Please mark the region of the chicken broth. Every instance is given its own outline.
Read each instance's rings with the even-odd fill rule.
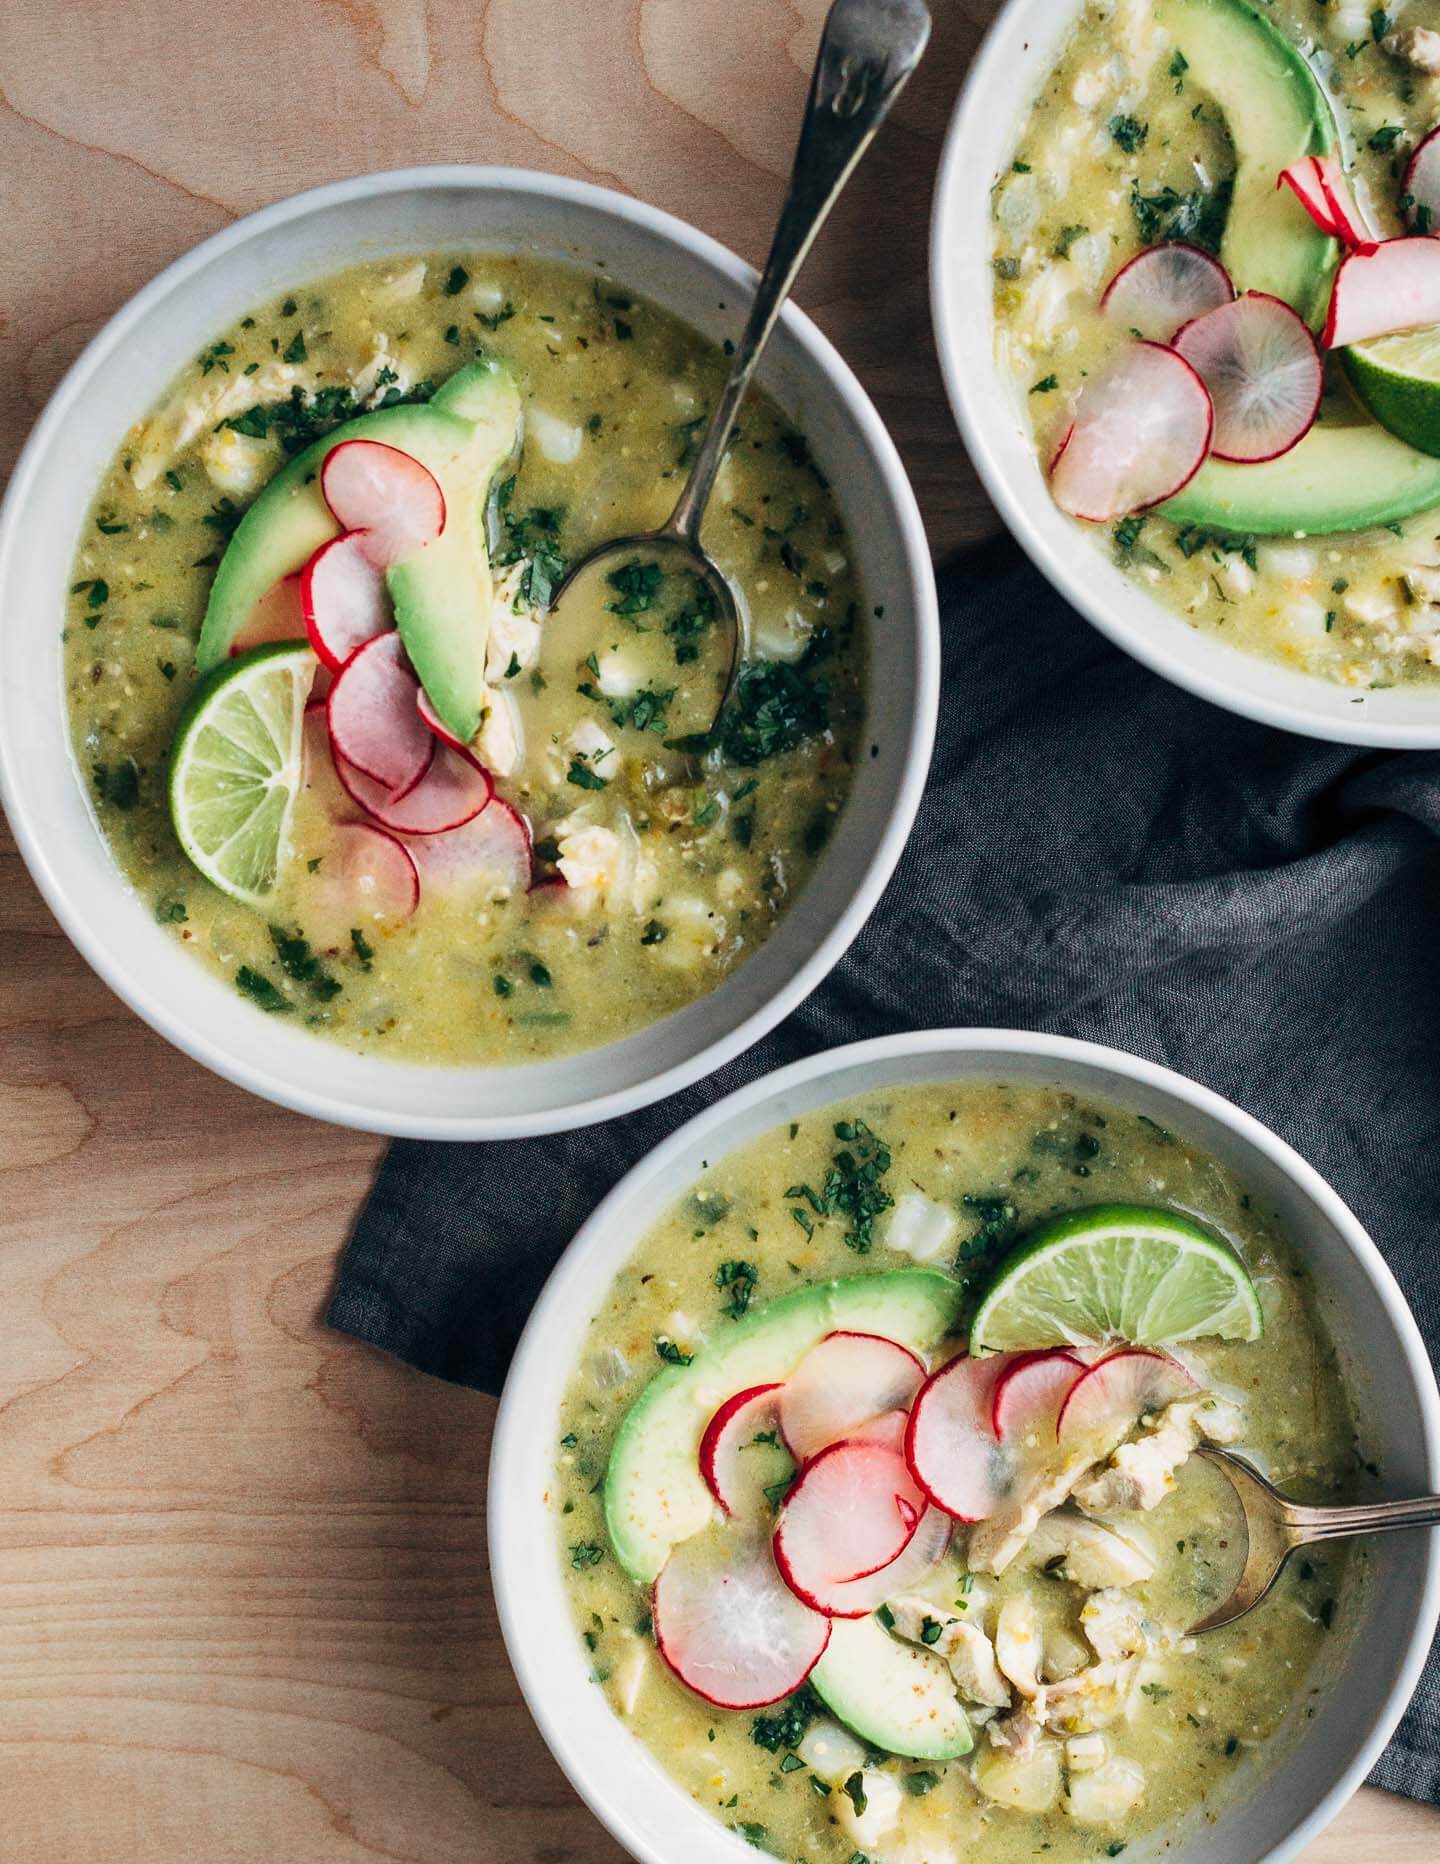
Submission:
[[[1276,28],[1300,55],[1288,76],[1314,88],[1317,148],[1333,137],[1358,210],[1378,238],[1424,230],[1405,191],[1406,162],[1440,115],[1440,3],[1412,0],[1401,10],[1283,0],[1250,9],[1237,0],[1089,0],[1019,131],[1013,164],[993,189],[996,358],[1027,412],[1039,457],[1050,472],[1083,390],[1119,358],[1133,333],[1170,343],[1172,327],[1133,331],[1101,306],[1106,283],[1140,252],[1177,239],[1218,254],[1232,270],[1234,289],[1278,292],[1319,332],[1337,255],[1287,188],[1275,193],[1279,155],[1265,171],[1266,138],[1285,109],[1258,77],[1269,56],[1260,36]],[[1440,396],[1430,384],[1403,383],[1394,440],[1390,404],[1361,402],[1350,373],[1355,351],[1326,350],[1317,427],[1294,443],[1294,428],[1275,437],[1279,458],[1258,445],[1254,464],[1202,465],[1175,507],[1123,512],[1084,528],[1131,578],[1196,629],[1244,650],[1361,691],[1440,678],[1440,480],[1428,455],[1440,451]],[[1236,64],[1252,73],[1219,100],[1190,36],[1205,8],[1230,22]],[[1396,344],[1424,345],[1419,335],[1359,346],[1382,362]],[[1380,523],[1367,514],[1387,503],[1382,481],[1394,469],[1397,489]],[[1266,228],[1243,253],[1235,241],[1263,213]],[[1428,494],[1400,496],[1400,476],[1429,485]],[[1236,190],[1246,160],[1257,169],[1251,194]]]
[[[1300,1260],[1273,1218],[1229,1171],[1151,1122],[1117,1107],[1034,1086],[969,1082],[875,1094],[807,1117],[710,1166],[691,1192],[643,1239],[596,1314],[563,1405],[553,1503],[562,1560],[596,1687],[696,1803],[765,1852],[809,1864],[956,1864],[965,1857],[1094,1859],[1227,1800],[1251,1786],[1281,1725],[1307,1713],[1353,1620],[1360,1579],[1357,1557],[1337,1548],[1292,1564],[1267,1603],[1240,1623],[1194,1640],[1183,1633],[1227,1592],[1237,1570],[1234,1497],[1211,1467],[1191,1456],[1156,1503],[1125,1511],[1111,1494],[1098,1543],[1136,1568],[1092,1568],[1053,1537],[1095,1530],[1066,1509],[1039,1522],[1022,1553],[996,1577],[980,1544],[990,1524],[957,1529],[941,1564],[867,1623],[942,1652],[975,1629],[989,1676],[955,1684],[973,1729],[973,1750],[946,1760],[885,1752],[885,1728],[868,1719],[885,1686],[858,1678],[861,1712],[847,1729],[819,1670],[788,1699],[754,1712],[717,1708],[674,1675],[656,1648],[657,1595],[628,1575],[612,1531],[624,1515],[603,1494],[622,1422],[657,1372],[696,1359],[769,1303],[837,1277],[882,1277],[921,1258],[963,1284],[957,1329],[928,1355],[931,1370],[954,1356],[978,1290],[1018,1235],[1057,1212],[1127,1200],[1179,1208],[1230,1241],[1253,1277],[1264,1315],[1264,1345],[1205,1338],[1176,1349],[1215,1404],[1236,1420],[1227,1434],[1285,1490],[1310,1500],[1347,1498],[1359,1467],[1354,1424],[1324,1324]],[[789,1464],[772,1433],[758,1432],[740,1455],[762,1458],[769,1526],[789,1487]],[[1032,1637],[1048,1706],[1011,1694],[1016,1628]],[[866,1299],[856,1303],[859,1326],[885,1335],[885,1297]],[[790,1376],[792,1365],[751,1362],[739,1384]],[[725,1379],[706,1376],[702,1412],[725,1395]],[[996,1676],[989,1641],[1008,1671]]]
[[[644,551],[551,620],[543,612],[567,564],[605,538],[658,525],[676,498],[727,363],[718,346],[603,275],[528,259],[469,253],[361,266],[262,305],[211,344],[128,440],[104,479],[77,556],[65,638],[65,672],[75,754],[112,853],[137,892],[184,946],[266,1009],[366,1051],[455,1064],[539,1058],[624,1037],[716,987],[767,938],[819,861],[848,792],[864,722],[865,627],[850,548],[828,484],[800,434],[765,396],[751,392],[709,511],[704,540],[749,609],[749,654],[723,718],[708,736],[728,645],[704,586]],[[523,450],[497,470],[488,506],[493,584],[480,729],[471,747],[505,805],[522,878],[446,865],[447,836],[402,836],[418,874],[419,904],[334,892],[336,822],[366,822],[328,750],[323,710],[306,714],[304,769],[268,898],[230,898],[186,862],[167,806],[167,773],[178,721],[197,680],[197,644],[218,570],[245,511],[292,456],[340,423],[377,408],[417,412],[475,359],[497,359],[523,407]],[[271,634],[305,637],[297,605]],[[268,636],[258,602],[244,642]]]

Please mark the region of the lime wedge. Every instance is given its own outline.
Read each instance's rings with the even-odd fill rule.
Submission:
[[[183,852],[200,872],[233,899],[262,908],[274,890],[293,802],[301,781],[303,716],[316,662],[308,646],[289,642],[260,646],[223,664],[201,680],[178,722],[172,749],[169,794],[172,821]]]
[[[1043,1225],[1003,1261],[986,1290],[971,1324],[971,1354],[1069,1344],[1096,1344],[1115,1336],[1137,1344],[1158,1345],[1204,1336],[1254,1341],[1264,1329],[1258,1296],[1243,1263],[1229,1246],[1177,1212],[1140,1206],[1110,1205],[1075,1211]]]
[[[1440,454],[1440,325],[1370,340],[1344,350],[1346,369],[1359,398],[1382,425],[1415,448],[1432,455]]]

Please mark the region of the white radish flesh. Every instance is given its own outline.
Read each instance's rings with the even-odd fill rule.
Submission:
[[[1203,463],[1210,446],[1213,414],[1209,395],[1196,371],[1173,350],[1146,341],[1128,347],[1081,392],[1071,424],[1049,468],[1052,494],[1060,508],[1080,519],[1104,523],[1158,503],[1180,491]]]
[[[413,913],[420,900],[420,883],[414,860],[399,839],[378,826],[355,822],[335,824],[314,879],[307,887],[307,927],[313,936],[339,942],[348,939],[349,928],[358,922],[397,922]],[[312,918],[308,903],[313,900],[315,913]]]
[[[498,797],[494,797],[468,821],[440,833],[415,835],[407,844],[427,888],[433,887],[448,892],[483,886],[490,898],[529,891],[533,876],[533,845],[528,825],[520,814]]]
[[[882,1336],[851,1332],[830,1333],[809,1351],[786,1383],[780,1401],[780,1425],[787,1444],[797,1461],[804,1463],[827,1447],[851,1435],[856,1428],[888,1411],[907,1408],[926,1377],[924,1365],[905,1348]]]
[[[327,701],[327,721],[336,750],[346,762],[375,782],[390,797],[402,796],[414,788],[429,768],[437,746],[416,709],[416,678],[407,661],[398,634],[389,631],[367,642],[351,656],[336,679]]]
[[[468,823],[489,805],[494,789],[488,774],[477,762],[443,745],[435,744],[433,758],[421,781],[399,798],[354,766],[335,748],[335,769],[345,789],[367,814],[396,833],[418,836],[439,835]]]
[[[1204,380],[1214,406],[1213,454],[1218,458],[1247,464],[1272,459],[1288,451],[1309,431],[1318,413],[1324,384],[1323,362],[1313,337],[1303,319],[1281,300],[1265,293],[1250,293],[1187,324],[1175,337],[1175,347]]]
[[[996,1382],[992,1404],[992,1429],[995,1436],[1018,1448],[1033,1436],[1053,1449],[1055,1426],[1064,1399],[1085,1368],[1071,1352],[1059,1349],[1017,1354]]]
[[[880,1444],[842,1442],[828,1448],[806,1465],[780,1511],[774,1537],[775,1560],[786,1582],[801,1598],[813,1604],[824,1587],[867,1577],[892,1564],[914,1535],[925,1505],[902,1456]]]
[[[327,454],[321,469],[321,492],[333,515],[346,531],[361,532],[366,552],[377,567],[384,569],[405,559],[442,534],[446,518],[445,502],[439,483],[421,462],[396,448],[369,440],[350,440],[337,445]]]
[[[1198,1382],[1170,1355],[1139,1349],[1124,1349],[1092,1365],[1075,1384],[1061,1409],[1057,1430],[1058,1445],[1068,1454],[1093,1449],[1096,1456],[1108,1454],[1145,1415],[1199,1391]]]
[[[1334,281],[1328,317],[1321,341],[1324,348],[1344,347],[1377,336],[1396,333],[1440,322],[1440,241],[1420,236],[1391,239],[1374,247],[1353,252],[1342,262]]]
[[[1332,154],[1324,156],[1309,156],[1280,172],[1276,186],[1290,186],[1320,230],[1351,248],[1370,243],[1373,238],[1358,207],[1347,179],[1337,157]]]
[[[725,1515],[757,1513],[764,1498],[764,1490],[771,1465],[771,1445],[763,1440],[778,1433],[777,1398],[782,1386],[777,1382],[745,1389],[724,1402],[712,1417],[702,1437],[698,1454],[702,1478]]]
[[[994,1387],[1013,1355],[998,1355],[987,1359],[958,1358],[934,1375],[922,1389],[912,1407],[906,1445],[907,1460],[918,1484],[935,1504],[956,1519],[967,1522],[981,1521],[993,1511],[1013,1474],[1013,1460],[992,1433]]]
[[[794,1692],[808,1676],[829,1642],[830,1620],[803,1604],[785,1585],[776,1570],[768,1539],[727,1525],[684,1541],[672,1553],[655,1584],[653,1600],[654,1629],[660,1654],[682,1682],[715,1706],[738,1710],[763,1707]]]
[[[850,1581],[816,1585],[806,1601],[831,1617],[855,1619],[867,1616],[883,1604],[917,1585],[933,1571],[948,1550],[953,1530],[949,1516],[940,1507],[928,1506],[923,1513],[914,1534],[895,1560],[875,1573]]]
[[[327,542],[312,556],[299,575],[298,584],[305,631],[321,663],[338,673],[361,645],[393,626],[393,618],[382,574],[365,552],[362,533],[348,532]]]
[[[1144,339],[1167,343],[1183,324],[1233,299],[1234,289],[1226,269],[1208,253],[1186,242],[1170,242],[1146,249],[1114,273],[1101,299],[1101,311],[1110,321]]]
[[[1422,236],[1440,234],[1440,130],[1432,130],[1417,147],[1411,157],[1403,178],[1401,199],[1408,224],[1413,233]]]

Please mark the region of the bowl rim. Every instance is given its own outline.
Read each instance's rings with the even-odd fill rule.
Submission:
[[[563,1328],[571,1288],[585,1284],[602,1263],[613,1276],[634,1248],[634,1230],[612,1220],[681,1158],[734,1118],[772,1099],[778,1105],[790,1090],[864,1065],[875,1070],[874,1087],[884,1087],[889,1066],[915,1056],[988,1054],[1002,1067],[1008,1058],[1046,1058],[1065,1066],[1101,1068],[1175,1100],[1226,1129],[1289,1179],[1332,1225],[1376,1293],[1417,1397],[1430,1487],[1440,1493],[1440,1392],[1419,1328],[1389,1266],[1363,1225],[1324,1177],[1287,1142],[1233,1101],[1163,1065],[1101,1043],[1033,1031],[986,1027],[934,1029],[887,1035],[817,1052],[749,1082],[695,1115],[638,1161],[599,1203],[562,1254],[526,1323],[501,1395],[492,1438],[486,1505],[490,1576],[502,1637],[524,1700],[552,1754],[591,1813],[644,1864],[671,1864],[638,1833],[622,1800],[608,1800],[595,1752],[572,1736],[561,1700],[522,1632],[533,1596],[536,1552],[519,1499],[535,1484],[524,1441],[530,1384],[553,1366],[552,1327]],[[1285,1864],[1321,1833],[1370,1773],[1414,1695],[1440,1618],[1440,1534],[1427,1536],[1414,1626],[1404,1657],[1368,1732],[1348,1765],[1259,1864]],[[720,1836],[731,1837],[698,1807],[695,1817]],[[626,1743],[637,1739],[613,1716],[609,1726]]]
[[[134,976],[54,870],[40,832],[23,809],[4,734],[0,732],[0,802],[24,863],[48,907],[92,971],[156,1032],[212,1072],[273,1103],[349,1128],[394,1136],[469,1141],[534,1136],[608,1120],[664,1099],[718,1071],[768,1033],[818,986],[859,934],[901,858],[923,793],[935,739],[940,681],[939,609],[933,564],[915,494],[894,442],[854,371],[809,316],[791,299],[780,314],[787,336],[814,366],[857,428],[891,506],[914,619],[915,703],[897,760],[900,776],[883,827],[841,913],[783,986],[729,1030],[658,1074],[625,1087],[531,1112],[408,1116],[355,1103],[228,1054],[223,1042],[170,1010],[163,995]],[[97,368],[183,284],[210,264],[286,223],[345,204],[412,190],[543,196],[631,224],[715,270],[750,296],[759,274],[727,246],[679,217],[611,188],[537,169],[477,164],[433,164],[366,172],[287,196],[240,218],[178,256],[107,319],[60,379],[24,442],[0,505],[0,587],[20,540],[32,489],[55,432]]]
[[[1436,695],[1433,718],[1388,720],[1363,714],[1326,716],[1319,705],[1346,690],[1329,681],[1290,669],[1187,628],[1185,637],[1203,644],[1190,660],[1169,648],[1154,620],[1176,621],[1175,612],[1132,582],[1123,584],[1135,599],[1136,616],[1127,619],[1094,572],[1103,559],[1088,537],[1055,529],[1053,537],[1036,518],[1037,487],[1018,484],[992,437],[994,428],[975,391],[977,329],[983,326],[985,353],[979,369],[996,371],[989,340],[994,321],[988,301],[979,320],[957,284],[953,234],[959,200],[990,184],[992,165],[982,157],[989,124],[1002,108],[1009,124],[1019,122],[1027,105],[1031,72],[1015,54],[1022,35],[1056,19],[1056,0],[1007,0],[991,22],[962,83],[946,128],[931,206],[929,238],[929,288],[934,339],[947,396],[970,461],[1007,528],[1053,587],[1101,633],[1160,677],[1228,711],[1302,736],[1371,747],[1425,749],[1440,747],[1440,694]],[[1293,689],[1291,698],[1251,691],[1245,669],[1258,667]],[[1083,0],[1063,0],[1066,17],[1078,12]]]

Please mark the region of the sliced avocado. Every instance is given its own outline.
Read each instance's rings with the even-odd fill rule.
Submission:
[[[1163,516],[1182,524],[1199,524],[1237,533],[1263,535],[1355,531],[1403,519],[1440,503],[1440,460],[1417,451],[1376,425],[1358,426],[1315,426],[1295,447],[1273,461],[1253,465],[1207,461],[1182,492],[1159,507]]]
[[[794,1291],[730,1324],[686,1366],[671,1366],[651,1380],[622,1421],[613,1446],[605,1482],[605,1519],[614,1551],[623,1568],[641,1585],[654,1582],[675,1544],[703,1530],[714,1516],[715,1505],[699,1471],[698,1449],[706,1424],[724,1399],[752,1386],[785,1379],[811,1347],[831,1331],[852,1329],[880,1334],[922,1354],[937,1345],[956,1325],[961,1293],[958,1283],[936,1270],[906,1269],[870,1276],[849,1277]]]
[[[833,1619],[829,1643],[808,1681],[830,1710],[864,1740],[886,1752],[917,1759],[948,1760],[965,1755],[973,1748],[973,1734],[948,1666],[930,1651],[892,1637],[873,1616],[858,1620]]]
[[[391,445],[421,461],[438,480],[446,501],[446,522],[441,537],[386,573],[399,628],[411,659],[441,720],[464,741],[474,736],[480,721],[492,590],[486,535],[487,504],[496,474],[516,453],[522,406],[513,378],[503,364],[482,357],[461,369],[425,404],[405,404],[355,417],[308,447],[273,478],[241,520],[216,573],[197,650],[197,668],[202,672],[222,661],[255,603],[281,578],[300,569],[316,549],[339,530],[320,492],[320,470],[330,449],[346,441],[363,438]]]
[[[1156,13],[1186,61],[1185,84],[1207,93],[1223,113],[1236,155],[1236,170],[1220,255],[1237,289],[1271,292],[1314,322],[1322,315],[1338,250],[1337,243],[1320,232],[1290,189],[1276,186],[1281,171],[1307,155],[1328,153],[1337,140],[1332,109],[1317,77],[1297,47],[1274,22],[1248,0],[1161,0]]]

